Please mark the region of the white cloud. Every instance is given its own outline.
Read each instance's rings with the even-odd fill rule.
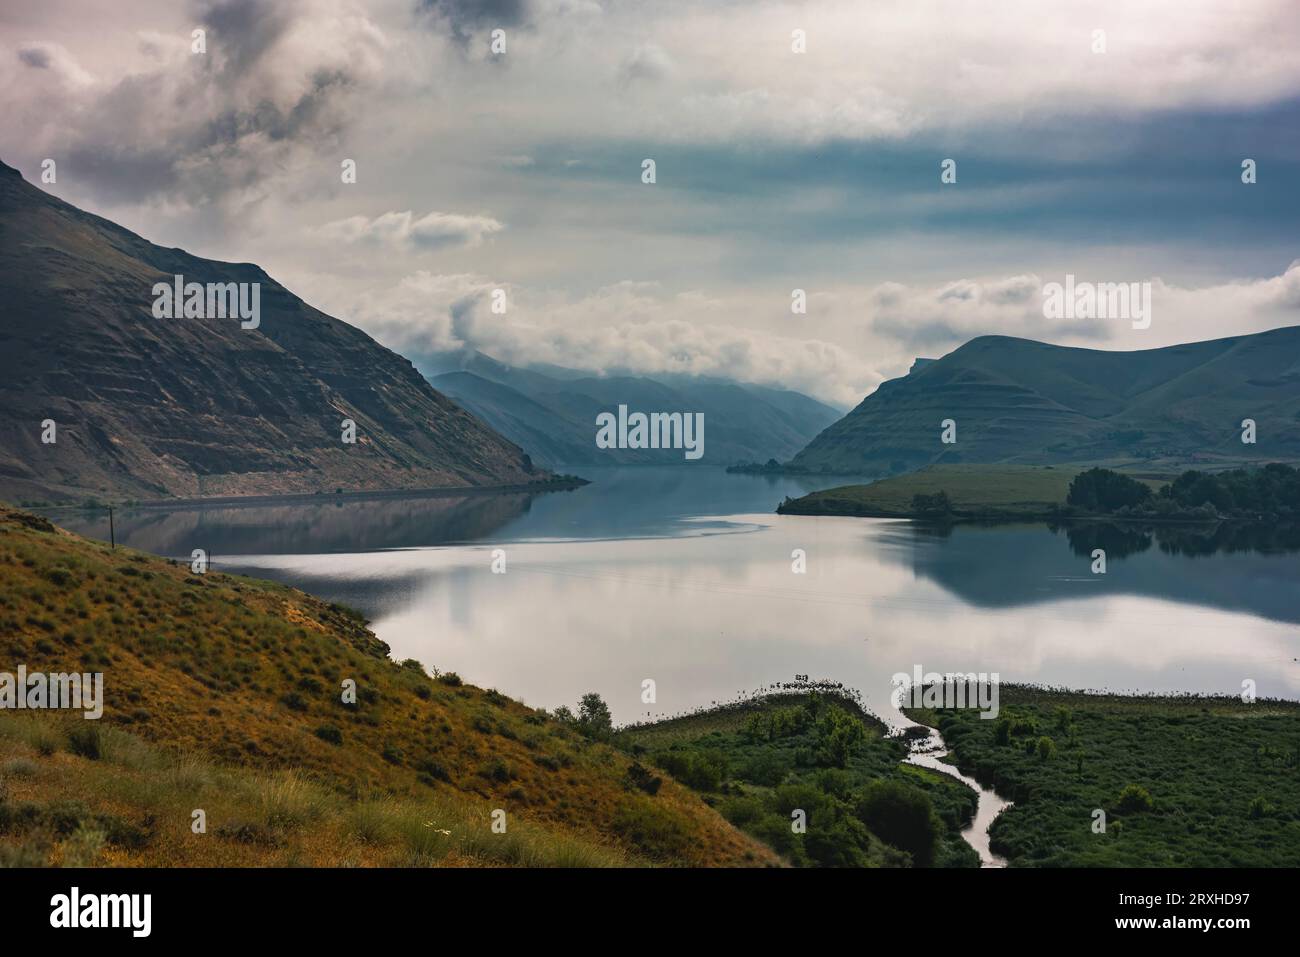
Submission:
[[[698,291],[672,292],[653,282],[619,282],[578,298],[553,291],[506,285],[478,275],[416,272],[391,285],[357,295],[338,285],[317,305],[358,325],[397,351],[418,354],[470,347],[512,364],[549,363],[593,372],[674,373],[717,376],[793,389],[842,406],[854,405],[884,379],[904,373],[916,356],[939,357],[979,335],[1001,334],[1089,348],[1142,349],[1255,332],[1300,322],[1300,264],[1298,260],[1280,275],[1191,288],[1152,279],[1154,318],[1150,330],[1134,330],[1125,319],[1077,323],[1044,318],[1041,286],[1063,276],[1020,275],[919,285],[888,282],[866,289],[839,289],[811,293],[807,317],[790,317],[788,299],[781,306],[739,293],[719,295]],[[506,288],[509,306],[506,315],[491,314],[489,303],[493,288]],[[779,323],[768,330],[745,324],[765,309]],[[1084,281],[1140,281],[1134,276],[1080,275]],[[323,276],[311,285],[327,290]]]
[[[471,248],[480,245],[486,237],[503,229],[504,225],[492,217],[483,215],[466,215],[433,211],[417,219],[410,210],[401,212],[387,212],[371,219],[361,216],[354,216],[328,223],[319,229],[318,235],[327,240],[350,243],[373,242],[391,246],[433,249],[458,246]]]

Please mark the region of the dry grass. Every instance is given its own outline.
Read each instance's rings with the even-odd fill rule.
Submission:
[[[693,793],[669,780],[655,799],[657,812],[691,839],[670,858],[630,840],[616,825],[635,797],[624,783],[631,758],[505,696],[466,685],[452,686],[387,658],[387,649],[351,611],[277,584],[215,573],[195,577],[182,565],[42,527],[21,513],[0,511],[0,626],[7,635],[3,670],[104,672],[104,717],[96,723],[66,714],[58,721],[24,721],[0,712],[6,759],[34,762],[38,773],[3,776],[10,794],[41,805],[73,800],[153,836],[135,847],[109,837],[93,857],[112,864],[431,863],[634,863],[644,857],[675,864],[725,866],[777,863],[771,852],[731,827]],[[87,724],[98,729],[99,761],[68,753],[69,730]],[[458,824],[451,842],[430,838],[423,823],[440,815]],[[190,835],[190,812],[199,798],[209,803],[209,834]],[[483,809],[505,809],[508,839],[495,840]],[[11,852],[24,845],[24,830],[11,824],[0,840]],[[344,679],[356,681],[356,704],[342,702]]]

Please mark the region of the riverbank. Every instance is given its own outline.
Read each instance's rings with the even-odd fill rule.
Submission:
[[[1270,463],[1213,472],[1186,470],[1175,476],[1133,470],[1122,471],[1076,463],[1062,466],[938,465],[864,485],[839,486],[781,502],[778,514],[911,518],[944,521],[1070,520],[1137,521],[1148,523],[1211,523],[1216,522],[1300,524],[1300,471],[1285,463]]]
[[[21,507],[44,512],[101,509],[109,507],[128,509],[160,509],[249,507],[353,501],[465,497],[573,490],[590,484],[589,480],[575,475],[559,475],[529,483],[500,486],[477,486],[363,490],[303,493],[237,496],[220,496],[105,502],[94,499],[78,504],[19,503]]]
[[[1128,696],[1002,684],[999,719],[985,720],[974,710],[904,709],[910,719],[939,728],[959,770],[1014,802],[991,824],[989,846],[1012,866],[1073,867],[1300,867],[1300,702],[1197,696]]]
[[[787,499],[777,509],[778,514],[902,518],[940,518],[948,520],[1005,520],[1061,517],[1072,480],[1079,471],[1077,467],[981,465],[937,465],[863,485],[847,485],[810,493],[797,499]],[[933,500],[938,495],[946,496],[947,508],[916,508],[917,495]],[[1167,478],[1160,476],[1140,476],[1153,490]]]

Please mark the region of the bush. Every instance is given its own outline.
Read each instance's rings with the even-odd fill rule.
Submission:
[[[1139,785],[1129,784],[1121,791],[1118,801],[1118,809],[1124,813],[1138,813],[1152,810],[1154,805],[1153,799],[1148,791]]]
[[[450,672],[441,673],[438,679],[441,683],[454,687],[460,687],[463,683],[461,677],[455,672]]]
[[[657,794],[662,784],[662,779],[658,776],[654,775],[638,762],[634,762],[628,769],[625,777],[624,786],[630,790],[639,789],[652,796]]]
[[[68,733],[68,747],[71,752],[85,758],[92,760],[99,760],[102,754],[102,742],[100,730],[96,723],[88,721],[84,721],[74,726],[73,730]]]
[[[1046,736],[1041,736],[1038,740],[1036,749],[1038,757],[1043,760],[1048,760],[1054,757],[1057,749],[1052,739]]]
[[[342,744],[342,735],[340,730],[335,726],[326,724],[320,726],[315,729],[314,734],[322,740],[337,746]]]
[[[676,748],[657,754],[654,759],[655,764],[689,787],[703,791],[717,791],[720,787],[728,771],[726,757],[719,751],[700,751],[684,748]]]
[[[856,810],[857,816],[882,840],[911,854],[914,865],[929,866],[933,862],[943,825],[935,813],[928,794],[916,787],[899,781],[878,781],[866,786],[858,800]]]

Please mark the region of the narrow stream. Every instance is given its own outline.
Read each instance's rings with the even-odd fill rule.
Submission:
[[[982,868],[998,868],[1007,866],[1006,860],[991,851],[988,830],[994,818],[1013,803],[1004,799],[991,789],[984,788],[975,780],[961,773],[953,766],[941,760],[949,753],[940,733],[936,728],[917,724],[930,732],[926,737],[911,742],[911,752],[907,759],[908,763],[938,771],[958,779],[976,791],[978,795],[978,805],[971,822],[963,830],[961,836],[979,854]]]

